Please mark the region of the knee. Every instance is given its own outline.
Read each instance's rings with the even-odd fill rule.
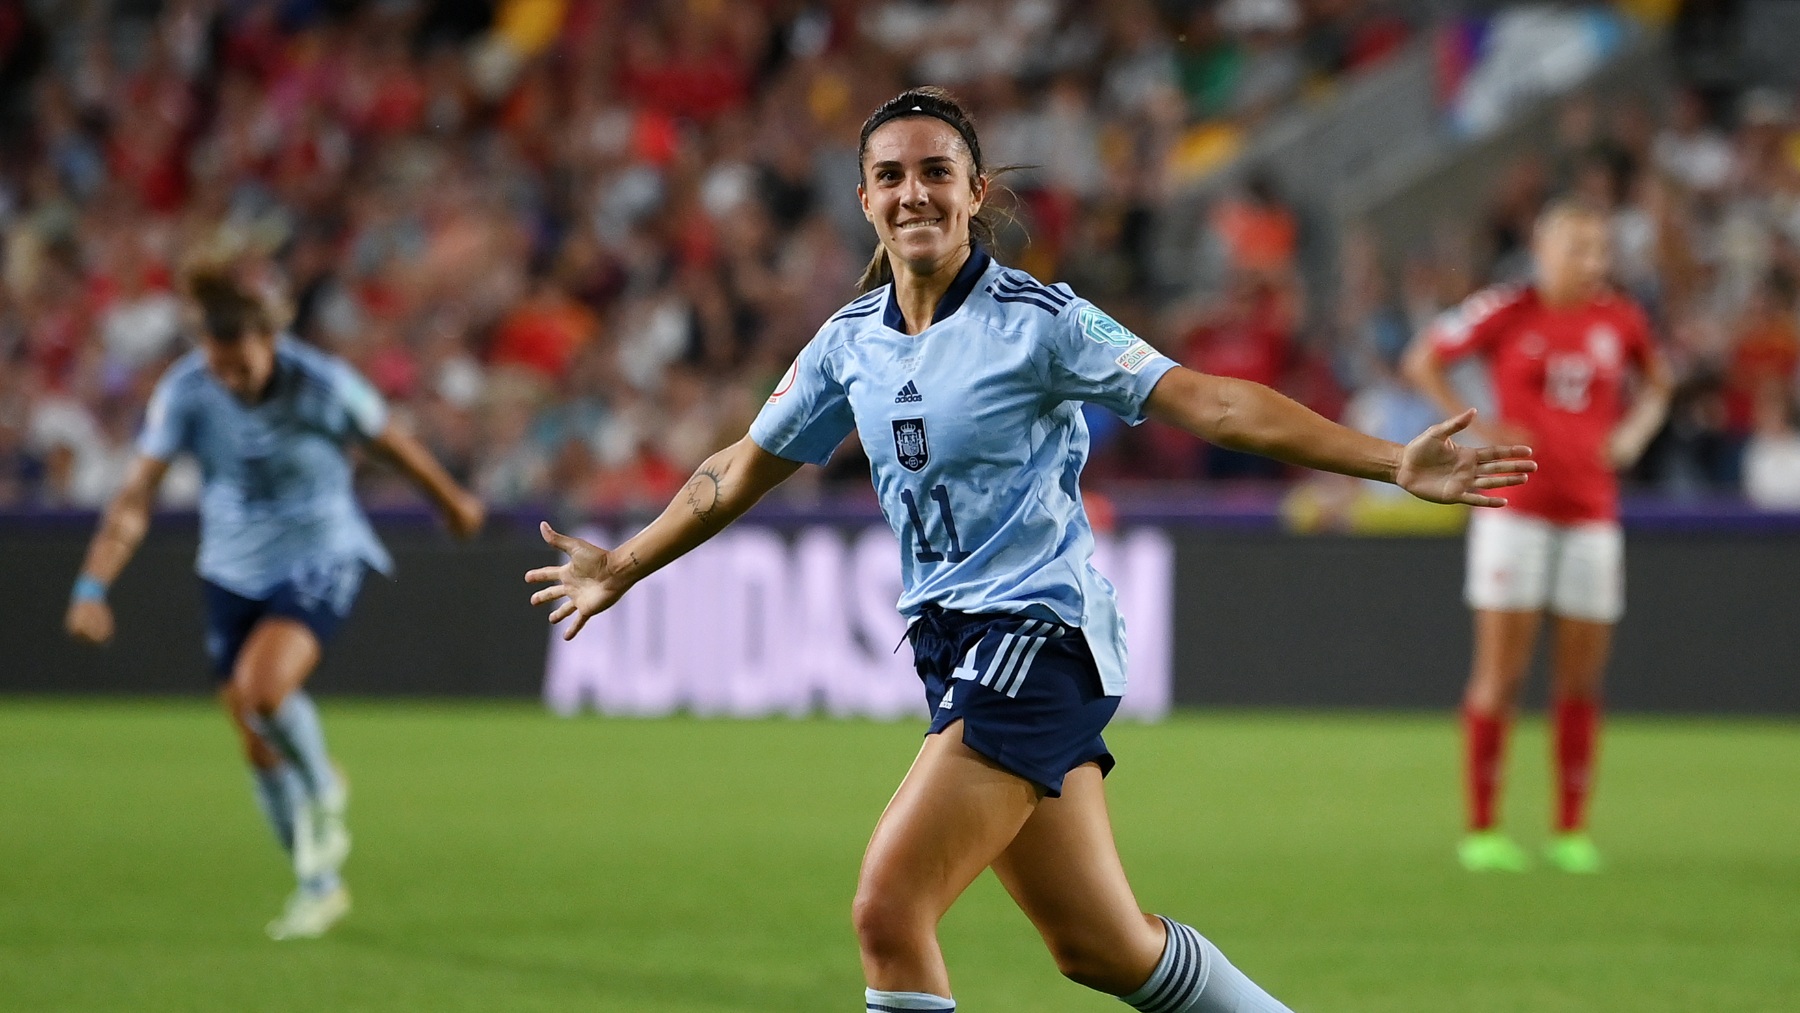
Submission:
[[[1049,926],[1039,923],[1040,934],[1060,973],[1072,981],[1092,989],[1120,996],[1136,991],[1149,979],[1162,955],[1164,945],[1160,923],[1153,915],[1140,914],[1136,918]]]
[[[247,722],[247,706],[242,700],[241,696],[232,685],[228,684],[220,693],[220,702],[237,734],[246,759],[253,766],[264,769],[271,768],[278,765],[279,759],[265,741]]]
[[[931,936],[932,920],[913,903],[908,902],[901,891],[883,889],[864,884],[858,891],[852,906],[852,919],[862,953],[877,960],[909,954],[917,950],[923,938]]]
[[[1117,995],[1127,994],[1140,986],[1149,975],[1149,970],[1135,965],[1133,947],[1116,940],[1107,940],[1090,933],[1073,933],[1045,939],[1046,945],[1060,973],[1070,980],[1085,987]]]
[[[1523,683],[1523,675],[1515,676],[1508,673],[1488,672],[1478,672],[1469,682],[1465,695],[1465,705],[1470,709],[1483,714],[1497,714],[1511,709],[1516,701]]]
[[[271,717],[282,703],[282,695],[277,689],[275,680],[257,677],[254,673],[241,669],[233,676],[227,695],[238,709],[238,713],[245,716],[254,715],[261,718]]]

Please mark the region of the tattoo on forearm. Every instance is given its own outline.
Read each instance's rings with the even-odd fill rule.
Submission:
[[[716,509],[721,498],[721,487],[719,475],[711,466],[703,466],[694,476],[687,485],[687,501],[697,519],[703,524],[711,524]]]

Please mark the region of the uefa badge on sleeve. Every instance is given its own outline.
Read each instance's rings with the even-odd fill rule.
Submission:
[[[896,455],[899,465],[911,472],[919,472],[930,460],[924,420],[920,418],[897,419],[892,421]]]

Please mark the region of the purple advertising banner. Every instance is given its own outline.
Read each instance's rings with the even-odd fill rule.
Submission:
[[[551,633],[543,695],[553,711],[567,715],[590,709],[611,715],[652,717],[683,711],[705,716],[755,717],[814,714],[890,719],[924,715],[923,696],[895,605],[901,589],[896,541],[885,526],[808,525],[789,531],[740,524],[638,585],[571,642]],[[1172,702],[1174,547],[1165,530],[1146,527],[1098,537],[1094,563],[1117,587],[1129,637],[1130,683],[1120,714],[1145,721],[1165,716]],[[601,545],[616,544],[605,530],[587,529],[580,536]]]

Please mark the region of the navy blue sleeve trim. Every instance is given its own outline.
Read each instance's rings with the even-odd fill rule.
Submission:
[[[841,311],[836,315],[828,319],[828,323],[861,318],[871,316],[881,310],[880,305],[873,305],[865,309]]]
[[[996,302],[1005,303],[1021,303],[1035,306],[1054,316],[1058,315],[1062,308],[1048,301],[1031,294],[1022,293],[1013,295],[1003,294],[997,289],[992,291]]]
[[[885,294],[885,287],[859,297],[843,307],[829,318],[827,322],[864,316],[879,309],[881,301]]]
[[[1066,308],[1073,298],[1054,289],[1040,284],[1026,276],[1008,275],[996,281],[996,291],[1012,295],[1033,295],[1055,304],[1060,308]]]

